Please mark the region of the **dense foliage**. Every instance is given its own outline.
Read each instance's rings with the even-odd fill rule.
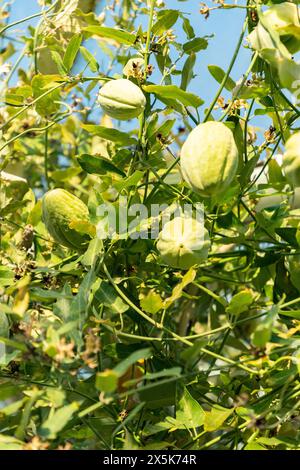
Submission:
[[[1,80],[0,135],[1,233],[0,260],[0,449],[296,449],[300,448],[299,419],[300,381],[300,242],[299,219],[300,149],[297,125],[300,114],[297,97],[299,71],[300,27],[298,6],[294,3],[251,1],[201,3],[194,18],[184,12],[189,0],[110,0],[97,2],[78,0],[38,0],[37,14],[16,23],[9,17],[19,0],[0,6],[0,66]],[[107,221],[98,211],[99,206],[125,210],[141,202],[148,209],[155,204],[204,204],[206,247],[194,257],[197,264],[174,262],[167,243],[161,244],[161,254],[156,239],[114,234],[103,240],[98,236]],[[227,11],[239,10],[245,15],[235,50],[227,52],[228,70],[209,64],[210,80],[202,90],[197,84],[201,58],[216,40],[213,36],[201,36],[201,27]],[[180,150],[195,126],[213,120],[222,122],[230,132],[230,153],[218,140],[218,126],[214,126],[215,140],[230,164],[224,174],[219,167],[220,150],[215,151],[211,134],[205,155],[205,134],[194,141],[188,158],[202,159],[182,176],[180,169]],[[240,81],[233,80],[233,67],[245,50],[250,58]],[[206,175],[203,184],[210,187],[208,195],[193,190],[186,180],[196,180],[205,166]],[[150,217],[142,215],[133,233],[145,233],[150,226]],[[215,90],[214,100],[205,100],[207,90]],[[122,79],[121,88],[115,87],[114,79]],[[179,248],[190,246],[185,240]]]

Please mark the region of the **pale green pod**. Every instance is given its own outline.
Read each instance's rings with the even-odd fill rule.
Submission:
[[[143,111],[146,105],[146,99],[140,88],[128,79],[120,79],[116,80],[111,80],[108,82],[100,89],[98,97],[98,102],[106,114],[113,118],[120,120],[128,120],[139,116]]]
[[[44,196],[42,202],[42,217],[48,231],[56,242],[72,249],[82,249],[89,239],[87,235],[80,233],[74,229],[70,228],[71,222],[79,221],[88,222],[89,220],[89,212],[87,207],[80,199],[63,189],[58,188],[48,191]]]
[[[199,125],[190,133],[181,150],[181,166],[183,178],[191,187],[196,192],[205,197],[213,196],[222,192],[230,185],[236,174],[238,167],[239,159],[238,150],[231,130],[224,123],[210,121]]]
[[[161,258],[163,262],[172,267],[186,270],[187,269],[202,262],[207,258],[210,245],[209,233],[205,227],[203,222],[191,217],[178,216],[166,223],[163,228],[158,237],[157,246]]]

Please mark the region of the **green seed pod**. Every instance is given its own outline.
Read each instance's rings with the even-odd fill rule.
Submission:
[[[125,79],[120,79],[116,80],[112,80],[108,82],[99,90],[98,101],[105,113],[111,117],[120,120],[128,120],[139,116],[144,110],[146,103],[146,98],[139,87],[129,80]]]
[[[298,6],[290,2],[284,2],[270,7],[262,14],[265,25],[279,34],[281,40],[289,51],[291,54],[300,50],[300,32],[299,11]]]
[[[266,26],[264,21],[263,25],[260,21],[258,24],[253,30],[247,38],[251,46],[254,50],[258,51],[260,57],[266,61],[274,67],[277,68],[278,62],[284,58],[287,59],[291,59],[291,54],[283,43],[281,43],[279,35],[276,31],[272,30],[272,36]],[[275,39],[277,42],[277,47],[276,44]]]
[[[210,245],[209,235],[203,223],[191,217],[178,216],[166,223],[159,235],[157,244],[157,248],[163,262],[175,268],[183,269],[185,270],[204,261],[208,257],[208,253]]]
[[[239,160],[238,151],[232,132],[224,123],[210,121],[199,125],[190,133],[181,150],[181,166],[183,177],[188,184],[198,193],[203,196],[207,197],[221,193],[229,186],[236,174],[238,167]]]
[[[285,152],[283,157],[283,161],[282,165],[284,173],[291,186],[296,187],[300,187],[300,132],[297,132],[291,136],[287,141],[285,147]]]
[[[70,228],[71,222],[89,221],[89,212],[87,206],[78,198],[65,190],[57,188],[49,191],[44,195],[42,203],[42,217],[48,231],[55,241],[71,249],[82,249],[89,239],[87,235],[80,233],[74,229]]]

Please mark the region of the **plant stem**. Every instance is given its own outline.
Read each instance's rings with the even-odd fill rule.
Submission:
[[[146,82],[147,76],[147,69],[149,61],[150,50],[150,46],[151,34],[153,20],[155,3],[156,0],[151,0],[151,3],[149,17],[147,35],[144,56],[144,79]]]
[[[204,117],[203,122],[205,122],[209,119],[210,115],[213,110],[216,103],[218,99],[221,94],[224,87],[234,65],[240,49],[243,39],[248,23],[248,17],[246,16],[241,33],[232,58],[230,64],[226,73],[224,76],[219,88],[211,104]]]
[[[29,108],[35,104],[40,100],[57,89],[62,87],[63,86],[67,83],[69,83],[67,81],[63,81],[56,86],[48,90],[31,102],[25,105],[24,106],[20,111],[15,114],[9,119],[0,127],[0,131],[4,129],[7,125],[19,116]]]
[[[46,125],[45,132],[45,140],[44,159],[45,177],[45,178],[47,186],[47,191],[50,187],[50,182],[48,170],[49,169],[48,152],[48,131],[49,127],[47,126]]]
[[[244,75],[242,80],[236,93],[232,95],[232,99],[230,104],[226,110],[223,114],[220,119],[220,121],[223,121],[225,118],[230,112],[234,104],[234,102],[238,97],[241,89],[245,83],[247,79],[249,74],[254,66],[256,61],[258,57],[258,52],[255,52],[252,59],[250,64],[247,70]]]
[[[59,0],[57,0],[48,10],[37,13],[16,21],[7,25],[0,30],[0,36],[8,29],[12,27],[22,23],[43,15],[45,15],[51,11],[57,4]]]

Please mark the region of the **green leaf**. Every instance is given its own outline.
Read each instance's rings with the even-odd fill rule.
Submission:
[[[183,67],[182,72],[181,79],[181,83],[180,87],[182,90],[186,90],[189,84],[193,77],[193,70],[196,60],[196,55],[193,51],[187,58]]]
[[[183,49],[186,54],[196,53],[200,51],[201,50],[205,50],[208,46],[208,41],[204,38],[195,38],[183,45]]]
[[[153,93],[159,97],[175,100],[177,100],[185,106],[191,106],[197,108],[203,104],[203,100],[196,95],[192,93],[187,92],[181,89],[175,85],[146,85],[142,88],[149,93]]]
[[[89,246],[87,250],[83,256],[81,260],[81,263],[85,266],[92,266],[103,251],[103,240],[99,238],[95,238],[90,241]]]
[[[244,448],[244,450],[251,451],[261,451],[266,450],[268,449],[256,442],[249,442]]]
[[[138,393],[140,400],[146,403],[146,407],[150,409],[155,409],[167,406],[174,406],[176,399],[176,380],[165,379],[165,381],[162,380],[161,382],[148,384],[147,386],[138,388]],[[160,428],[160,430],[164,429],[168,429],[171,425],[164,423]]]
[[[5,102],[7,105],[18,106],[23,106],[24,104],[24,97],[20,95],[13,93],[7,93],[5,96]]]
[[[67,405],[50,414],[40,429],[39,434],[47,439],[55,439],[57,435],[66,425],[69,422],[73,415],[78,409],[78,405],[75,401],[69,405]]]
[[[3,434],[0,434],[0,449],[1,451],[14,450],[22,450],[24,447],[24,443],[20,440],[15,438],[15,437]]]
[[[124,172],[118,168],[108,159],[104,157],[100,156],[95,156],[87,154],[84,154],[78,157],[78,162],[82,169],[88,173],[93,174],[97,174],[104,175],[107,173],[115,173],[122,176],[125,176]]]
[[[115,313],[121,314],[128,310],[128,306],[117,294],[115,290],[108,281],[100,280],[99,286],[95,293],[95,296],[98,302],[109,308],[109,309]]]
[[[119,378],[119,376],[115,371],[110,369],[106,369],[105,371],[97,373],[96,378],[96,383],[95,385],[97,389],[103,392],[107,393],[111,393],[115,391],[117,387]]]
[[[264,317],[256,327],[255,331],[252,333],[251,338],[253,345],[259,348],[264,348],[266,344],[270,341],[272,334],[273,325],[278,315],[279,311],[278,306],[274,305],[270,309],[268,316]]]
[[[6,287],[14,284],[15,282],[15,274],[13,270],[8,267],[4,266],[0,266],[0,287]]]
[[[144,174],[145,173],[139,170],[136,170],[132,175],[128,177],[114,183],[113,186],[120,192],[124,189],[134,186],[135,186],[139,183],[142,178]]]
[[[229,304],[226,309],[227,313],[233,314],[234,315],[238,315],[243,312],[247,311],[249,307],[253,302],[255,298],[253,292],[250,290],[246,290],[246,289],[242,291],[233,296]]]
[[[144,349],[140,349],[136,351],[131,354],[125,359],[118,364],[114,369],[107,369],[103,372],[97,373],[96,378],[96,387],[100,390],[104,392],[110,393],[115,391],[117,387],[119,378],[123,376],[127,371],[130,367],[140,360],[149,358],[152,354],[150,347]]]
[[[83,28],[83,31],[90,33],[97,36],[114,40],[121,44],[129,45],[133,45],[134,44],[136,39],[135,35],[123,30],[115,28],[111,28],[102,26],[90,26]]]
[[[186,34],[187,38],[189,39],[193,39],[195,37],[195,33],[193,28],[188,18],[184,17],[183,20],[183,29]]]
[[[56,65],[57,65],[58,73],[63,76],[67,74],[68,71],[67,70],[63,63],[63,61],[60,54],[56,51],[55,50],[51,50],[51,56]]]
[[[207,432],[212,432],[220,428],[229,416],[233,414],[234,410],[233,408],[231,409],[227,409],[217,405],[215,405],[209,412],[205,412],[204,423],[204,430]]]
[[[171,28],[176,22],[179,16],[179,11],[177,10],[164,10],[159,13],[158,17],[158,21],[153,25],[152,30],[153,34],[156,35],[160,35]]]
[[[152,290],[150,290],[145,297],[143,297],[140,301],[141,308],[146,312],[149,313],[154,314],[156,313],[163,308],[164,304],[159,294]]]
[[[80,47],[82,40],[82,35],[80,34],[75,34],[71,39],[65,52],[63,60],[63,64],[67,71],[69,73],[73,65]]]
[[[290,310],[288,311],[280,310],[279,313],[281,315],[287,316],[292,318],[295,319],[300,320],[300,310]]]
[[[83,46],[81,46],[80,49],[80,51],[83,57],[88,64],[89,67],[92,72],[95,73],[99,71],[99,65],[97,61],[90,51]]]
[[[287,242],[292,246],[296,248],[299,246],[297,240],[297,228],[293,227],[279,227],[275,229],[276,234],[278,234],[283,240]]]
[[[37,111],[42,117],[47,116],[55,113],[60,109],[60,104],[55,102],[60,100],[60,92],[58,88],[53,90],[58,84],[54,81],[56,76],[52,75],[35,75],[31,83],[33,91],[33,96],[35,100],[48,91],[50,91],[43,98],[39,99],[35,105]]]
[[[196,272],[195,269],[191,268],[185,273],[180,282],[173,288],[172,294],[170,297],[166,298],[164,304],[165,304],[165,308],[167,308],[174,302],[181,297],[184,288],[192,282],[193,282],[196,276]]]
[[[127,357],[114,368],[114,370],[119,376],[120,377],[125,374],[129,367],[135,364],[136,362],[150,358],[152,355],[152,349],[150,348],[143,348],[145,349],[140,349],[134,352]]]
[[[175,424],[177,429],[185,429],[196,428],[203,425],[205,413],[201,406],[192,396],[189,392],[185,386],[183,392],[176,407],[176,415]]]
[[[220,83],[222,82],[225,76],[225,74],[224,70],[220,67],[216,65],[208,65],[208,69],[210,73],[217,82]],[[227,90],[230,91],[234,88],[235,88],[236,84],[234,80],[229,77],[228,77],[224,85]]]
[[[119,144],[124,146],[128,146],[132,145],[137,144],[137,140],[127,134],[116,129],[113,129],[102,126],[90,124],[82,124],[81,127],[91,134],[96,135],[102,138]]]

